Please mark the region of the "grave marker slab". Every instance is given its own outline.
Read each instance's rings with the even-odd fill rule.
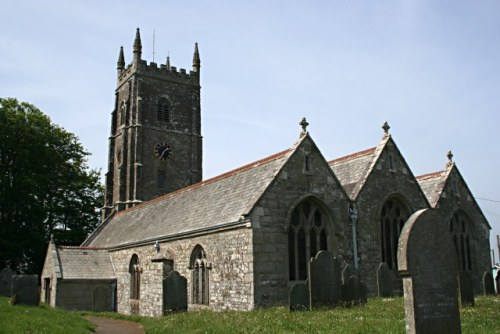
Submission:
[[[487,295],[494,295],[495,293],[495,289],[494,284],[493,275],[491,271],[485,271],[483,275],[483,282],[484,294]]]
[[[430,209],[425,209],[415,212],[404,225],[399,241],[397,257],[398,261],[399,271],[403,279],[404,300],[406,327],[407,333],[429,334],[434,333],[461,333],[460,317],[458,305],[457,260],[455,249],[451,238],[443,237],[448,235],[446,225],[437,212]]]
[[[10,297],[11,295],[12,283],[12,277],[15,273],[9,268],[5,268],[0,271],[0,295],[7,296],[5,297]]]
[[[15,298],[17,304],[35,305],[39,305],[39,296],[38,275],[12,275],[12,288],[11,297]]]
[[[290,311],[310,310],[309,300],[308,283],[306,279],[306,283],[299,283],[295,284],[290,288],[289,295],[289,307]]]
[[[377,279],[378,297],[394,297],[393,286],[393,273],[385,262],[381,262],[377,270]]]
[[[320,251],[315,258],[311,260],[309,267],[309,273],[308,277],[310,297],[310,305],[311,309],[316,307],[337,305],[340,300],[341,292],[341,279],[340,262],[327,251]]]
[[[164,313],[170,312],[185,311],[187,310],[187,279],[181,275],[176,271],[169,271],[164,274],[163,287],[163,301]]]
[[[461,302],[462,306],[473,306],[475,302],[474,299],[473,286],[472,275],[470,271],[460,271],[459,276],[458,274],[459,279],[460,297]]]

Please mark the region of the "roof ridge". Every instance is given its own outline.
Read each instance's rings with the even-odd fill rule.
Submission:
[[[120,215],[124,213],[129,212],[134,210],[163,200],[188,191],[199,188],[205,185],[213,183],[231,176],[248,170],[255,167],[268,163],[284,156],[288,153],[294,149],[292,147],[264,158],[244,165],[237,168],[205,180],[199,182],[194,184],[163,195],[150,200],[139,204],[125,210],[117,212],[116,215]]]
[[[435,178],[442,175],[444,171],[435,171],[437,172],[433,172],[425,174],[424,174],[414,177],[418,180],[422,180],[426,179]]]
[[[79,246],[72,246],[60,245],[55,247],[65,249],[74,249],[91,250],[106,250],[106,248],[102,247],[97,247]]]
[[[328,161],[328,163],[331,167],[331,165],[339,163],[350,160],[360,157],[368,155],[374,153],[377,147],[373,147],[368,149],[356,152],[345,156]]]

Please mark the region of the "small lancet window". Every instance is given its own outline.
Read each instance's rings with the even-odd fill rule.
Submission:
[[[305,172],[309,173],[312,172],[313,167],[312,166],[312,158],[310,154],[306,154],[304,158],[304,168]]]
[[[394,163],[394,159],[392,154],[390,154],[388,155],[389,165],[389,170],[394,171],[395,169]]]
[[[165,98],[160,98],[157,104],[157,120],[161,122],[170,122],[171,120],[170,106],[167,99]]]

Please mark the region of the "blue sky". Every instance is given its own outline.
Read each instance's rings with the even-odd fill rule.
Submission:
[[[307,117],[311,134],[328,160],[375,146],[382,136],[381,124],[387,120],[391,126],[391,133],[415,175],[441,170],[445,167],[447,150],[452,150],[458,167],[476,197],[500,201],[500,152],[498,147],[500,136],[500,1],[427,1],[423,0],[381,1],[123,1],[16,1],[3,2],[0,24],[0,96],[17,98],[34,104],[51,117],[52,121],[75,133],[92,155],[89,159],[90,166],[105,171],[109,130],[116,80],[116,63],[120,46],[124,45],[126,62],[130,62],[136,26],[141,28],[144,59],[151,61],[153,57],[153,31],[155,31],[155,61],[162,64],[169,53],[173,67],[190,69],[194,42],[199,42],[202,65],[202,130],[204,137],[204,178],[210,177],[290,147],[298,137],[300,117]],[[500,203],[478,200],[493,229],[491,245],[498,259],[495,236],[500,233]]]

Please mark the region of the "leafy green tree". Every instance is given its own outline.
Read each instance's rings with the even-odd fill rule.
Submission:
[[[79,245],[91,231],[95,229],[99,221],[99,209],[102,203],[102,187],[100,183],[100,171],[88,169],[86,158],[89,154],[84,149],[76,136],[51,122],[49,118],[34,106],[11,98],[4,99],[0,98],[0,269],[7,265],[22,273],[31,273],[40,274],[50,236],[54,233],[56,242],[68,245]]]

